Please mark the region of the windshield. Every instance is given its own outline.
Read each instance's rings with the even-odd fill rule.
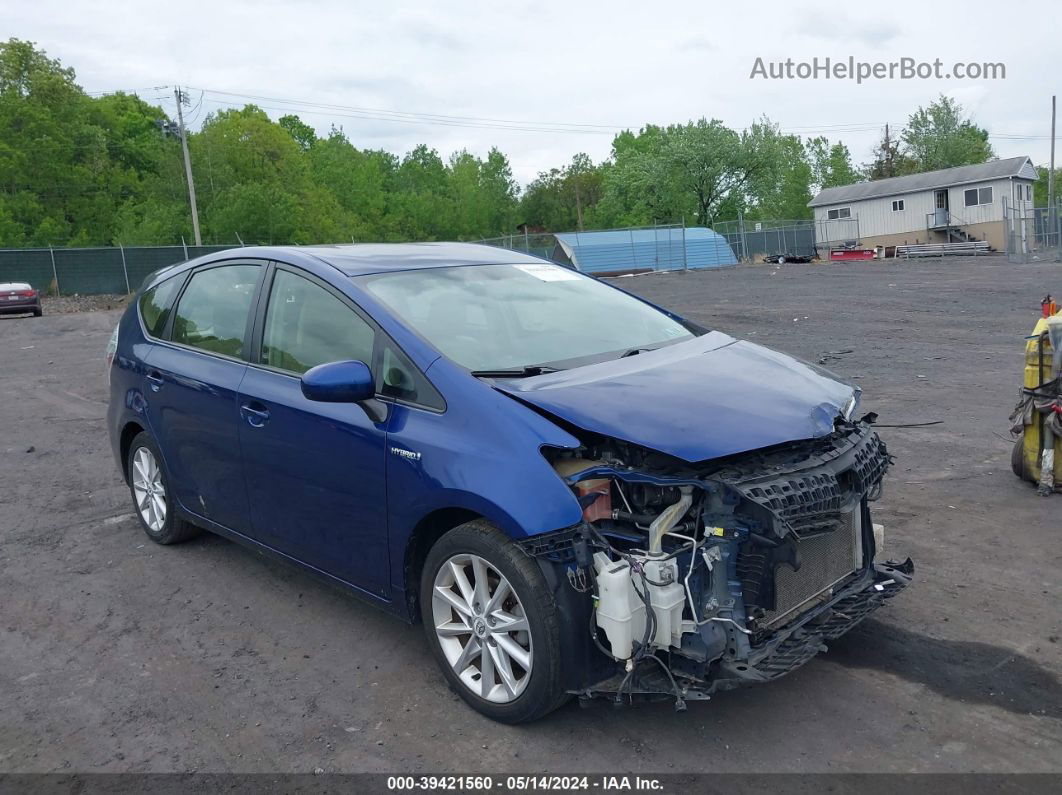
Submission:
[[[621,354],[684,340],[694,336],[688,328],[640,300],[569,269],[543,262],[539,264],[506,264],[425,269],[370,275],[357,279],[366,290],[453,361],[474,371],[503,370]]]

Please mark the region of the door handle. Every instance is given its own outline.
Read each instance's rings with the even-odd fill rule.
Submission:
[[[149,383],[149,387],[152,391],[157,392],[160,390],[163,385],[164,381],[163,377],[160,372],[156,370],[147,372],[146,379]]]
[[[258,402],[253,403],[243,403],[240,407],[241,413],[250,427],[259,428],[263,427],[270,418],[270,414],[267,408]]]

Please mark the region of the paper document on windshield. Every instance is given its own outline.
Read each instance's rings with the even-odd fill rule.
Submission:
[[[576,272],[560,266],[542,263],[544,264],[519,264],[514,266],[528,274],[543,281],[566,281],[577,280],[579,277]]]

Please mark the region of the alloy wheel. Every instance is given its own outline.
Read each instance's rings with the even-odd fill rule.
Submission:
[[[153,533],[160,533],[165,524],[167,513],[167,501],[160,468],[151,450],[146,447],[141,447],[135,452],[132,463],[132,483],[137,509],[143,521]]]
[[[473,554],[460,554],[451,557],[437,570],[432,591],[432,611],[437,638],[444,655],[463,684],[483,699],[496,703],[508,703],[518,698],[528,685],[533,663],[532,641],[529,622],[522,603],[506,578],[485,559]]]

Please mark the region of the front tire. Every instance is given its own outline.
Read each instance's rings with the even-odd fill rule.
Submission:
[[[568,700],[561,681],[559,619],[553,597],[538,564],[491,523],[477,519],[448,531],[429,551],[421,578],[420,605],[429,645],[449,684],[470,706],[493,720],[512,724],[536,720]]]
[[[188,540],[199,534],[201,530],[177,516],[157,445],[148,433],[142,431],[133,440],[129,448],[127,459],[128,482],[136,514],[144,531],[152,541],[161,545],[173,544]]]

